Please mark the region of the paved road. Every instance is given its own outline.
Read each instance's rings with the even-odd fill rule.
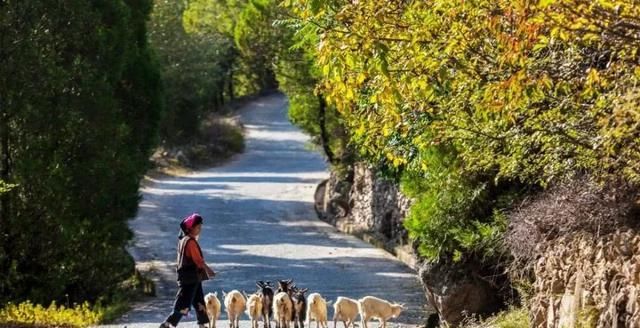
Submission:
[[[316,218],[313,208],[313,195],[316,184],[328,175],[327,168],[321,156],[310,148],[308,137],[287,121],[287,102],[285,96],[273,95],[254,101],[240,111],[240,117],[246,129],[246,151],[224,166],[193,173],[183,177],[154,180],[142,189],[143,198],[138,215],[130,224],[136,236],[131,251],[141,269],[150,272],[156,283],[158,296],[134,305],[133,309],[115,324],[107,327],[157,327],[169,312],[176,289],[174,268],[178,223],[183,216],[193,211],[201,213],[205,219],[200,241],[206,260],[219,272],[215,280],[204,282],[205,292],[237,289],[253,291],[256,280],[271,280],[293,278],[299,287],[304,287],[324,295],[326,299],[333,300],[340,295],[357,298],[367,295],[373,295],[408,304],[408,310],[396,321],[404,325],[414,325],[422,322],[425,299],[415,273],[386,253],[369,245],[354,237],[343,234]],[[194,316],[190,315],[181,322],[180,327],[195,327]],[[249,321],[242,321],[241,328],[250,327]],[[220,322],[219,327],[227,327],[227,322]]]

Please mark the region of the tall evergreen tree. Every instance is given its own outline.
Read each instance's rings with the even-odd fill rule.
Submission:
[[[159,116],[162,108],[160,77],[147,43],[145,23],[151,9],[151,1],[82,1],[76,0],[26,1],[0,0],[0,107],[1,181],[14,187],[2,194],[1,207],[0,275],[4,277],[0,284],[0,301],[30,299],[38,303],[62,298],[67,294],[71,300],[93,299],[133,272],[133,262],[124,248],[131,236],[125,221],[136,213],[138,199],[138,184],[147,166],[147,159],[154,144]]]

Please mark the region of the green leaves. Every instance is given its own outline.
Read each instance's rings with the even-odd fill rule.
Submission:
[[[496,172],[499,179],[513,179],[544,184],[584,169],[604,172],[591,164],[607,158],[607,165],[620,165],[608,153],[594,151],[595,135],[600,128],[594,114],[584,115],[585,109],[591,108],[602,94],[613,91],[617,81],[629,81],[614,71],[636,79],[632,62],[623,60],[636,43],[632,39],[622,40],[614,45],[603,42],[602,33],[615,37],[634,31],[600,31],[608,24],[598,25],[598,20],[611,20],[616,9],[632,15],[640,11],[639,6],[623,1],[589,3],[583,0],[573,0],[568,4],[557,7],[555,1],[542,1],[538,3],[502,1],[434,1],[423,3],[358,2],[345,4],[322,11],[311,10],[312,2],[302,1],[299,17],[309,25],[319,26],[320,41],[316,58],[322,74],[321,86],[331,101],[346,118],[345,122],[355,134],[354,142],[373,161],[388,161],[397,165],[418,168],[429,165],[411,154],[428,143],[449,143],[455,146],[463,163],[461,169],[469,173]],[[614,59],[609,51],[618,53],[620,66],[595,69],[590,67],[597,60],[601,66]],[[612,106],[600,106],[594,111],[611,114]],[[364,137],[356,131],[366,131],[374,137]],[[634,155],[623,160],[629,166]],[[639,179],[633,173],[628,179]]]
[[[320,8],[318,2],[309,0],[290,5],[303,28],[313,26],[315,36],[314,55],[319,89],[339,112],[349,133],[350,141],[362,158],[376,165],[384,165],[426,181],[419,192],[410,192],[418,199],[406,224],[412,237],[419,241],[422,254],[432,259],[445,255],[461,260],[467,254],[491,254],[505,224],[499,208],[477,208],[478,199],[499,197],[494,194],[488,196],[484,190],[494,184],[520,183],[543,186],[585,172],[602,179],[621,178],[640,184],[640,137],[637,87],[640,77],[637,61],[638,30],[633,17],[640,17],[640,5],[631,0],[507,1],[443,1],[439,0],[404,2],[380,1],[333,2]],[[433,148],[447,148],[447,155],[434,156]]]
[[[557,0],[539,0],[538,6],[541,8],[545,8],[557,2],[555,1]]]
[[[0,194],[6,193],[9,192],[17,186],[16,184],[10,184],[0,180]]]
[[[162,68],[167,110],[163,117],[160,131],[162,140],[169,145],[188,143],[196,139],[203,117],[212,111],[221,110],[225,102],[233,96],[233,92],[229,92],[229,85],[233,86],[232,75],[236,55],[233,42],[225,35],[206,29],[200,20],[206,13],[196,14],[192,9],[187,16],[185,4],[179,1],[167,1],[157,0],[150,22],[150,42],[154,48]],[[185,29],[185,24],[191,29],[189,33]],[[200,3],[191,3],[194,7]],[[195,24],[199,27],[189,27]],[[189,20],[189,24],[183,23]],[[199,32],[199,28],[205,29]]]

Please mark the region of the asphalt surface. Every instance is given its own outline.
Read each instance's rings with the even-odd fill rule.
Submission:
[[[225,165],[179,177],[153,180],[141,190],[143,197],[137,217],[129,223],[136,236],[130,250],[141,270],[148,272],[156,284],[157,296],[134,304],[133,309],[114,324],[101,327],[157,327],[171,311],[176,290],[175,257],[179,220],[190,212],[199,212],[205,219],[199,242],[206,260],[218,274],[213,280],[204,282],[205,292],[238,290],[255,291],[255,280],[295,279],[297,286],[321,293],[328,300],[335,300],[338,295],[356,298],[371,295],[405,304],[409,308],[393,323],[397,326],[413,326],[424,322],[425,297],[415,272],[388,254],[352,236],[343,234],[317,218],[313,209],[313,195],[316,184],[328,176],[327,166],[321,155],[310,146],[308,137],[287,120],[287,99],[281,95],[273,95],[253,101],[239,112],[246,134],[246,150]],[[193,311],[180,323],[179,327],[196,327]],[[224,310],[217,327],[229,327]],[[246,314],[241,322],[241,328],[251,327]],[[329,320],[334,313],[329,305]]]

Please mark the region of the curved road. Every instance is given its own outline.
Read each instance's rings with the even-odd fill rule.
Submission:
[[[255,280],[271,280],[293,278],[297,285],[320,293],[330,301],[341,295],[355,298],[372,295],[407,304],[408,310],[395,321],[404,325],[415,325],[423,322],[424,295],[415,273],[388,254],[354,237],[340,233],[331,226],[317,219],[313,207],[313,194],[317,183],[328,176],[327,168],[321,155],[310,149],[308,137],[290,124],[287,118],[287,99],[281,95],[273,95],[253,101],[240,111],[240,117],[246,129],[246,151],[225,165],[179,177],[154,180],[142,189],[143,200],[137,217],[129,223],[136,236],[130,250],[141,270],[149,272],[155,281],[157,297],[135,304],[132,310],[111,327],[157,327],[170,311],[176,290],[175,279],[175,251],[179,220],[192,211],[200,212],[205,219],[200,241],[206,259],[218,273],[215,280],[204,282],[205,292],[237,289],[255,291]],[[195,327],[195,317],[193,312],[181,322],[180,327]],[[248,321],[242,321],[242,328],[251,326]],[[227,322],[222,322],[217,327],[227,327]],[[330,305],[329,319],[334,315]],[[223,309],[222,320],[227,319]]]

